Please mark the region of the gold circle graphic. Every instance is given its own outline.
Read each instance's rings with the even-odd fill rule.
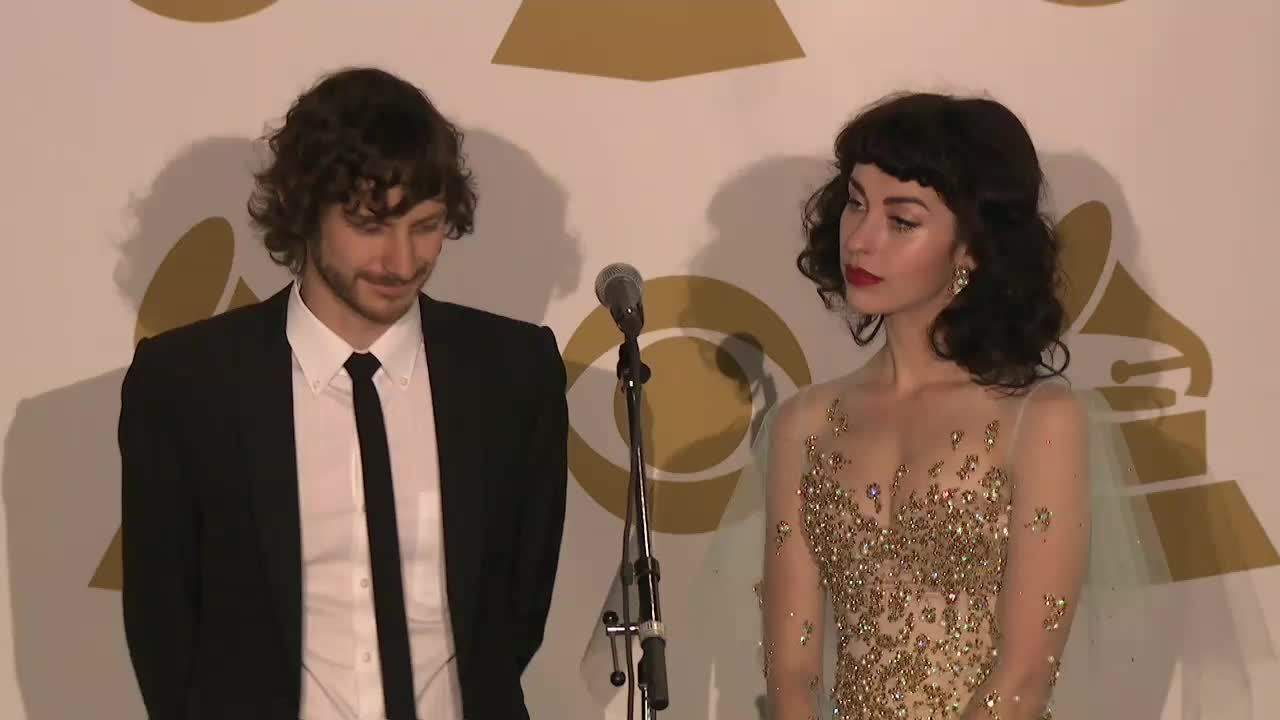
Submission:
[[[130,0],[137,6],[167,18],[182,21],[208,23],[231,21],[254,14],[274,4],[278,0],[219,0],[215,2],[208,1],[176,0]]]
[[[748,375],[735,363],[726,362],[718,348],[705,341],[688,336],[659,341],[645,349],[644,360],[654,372],[644,395],[655,427],[671,425],[646,436],[646,450],[668,444],[654,457],[645,457],[651,466],[656,461],[689,473],[709,469],[731,453],[746,432],[739,425],[750,420],[749,390],[735,391],[730,387]],[[672,329],[703,330],[743,339],[773,361],[797,387],[811,383],[810,370],[798,341],[783,320],[769,306],[750,293],[727,282],[703,276],[679,275],[649,279],[645,284],[646,333]],[[672,534],[697,534],[715,530],[741,474],[740,466],[704,480],[653,480],[651,526],[654,531]],[[569,471],[585,492],[615,517],[625,518],[630,470],[605,457],[585,441],[571,422],[569,433]],[[606,309],[599,306],[584,319],[563,348],[570,389],[601,355],[615,353],[623,338]]]
[[[708,358],[716,358],[718,347],[705,339],[692,337],[674,337],[660,340],[644,348],[644,358],[647,365],[663,368],[644,388],[642,418],[648,463],[666,472],[679,473],[694,473],[724,462],[742,442],[750,426],[752,407],[748,376],[738,361],[730,356],[717,373],[706,372]],[[625,395],[614,393],[614,418],[620,436],[624,441],[628,438]],[[680,415],[677,422],[654,423],[653,407],[667,408],[678,407]],[[690,447],[684,445],[691,428],[720,428],[718,432]]]

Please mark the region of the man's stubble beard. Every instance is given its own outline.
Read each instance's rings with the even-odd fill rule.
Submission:
[[[388,278],[398,283],[398,279],[374,276],[358,272],[346,277],[340,270],[327,263],[317,243],[311,249],[313,263],[318,275],[338,300],[359,316],[370,322],[381,325],[392,325],[411,308],[423,286],[434,269],[434,263],[425,263],[415,275],[416,291],[410,295],[402,307],[391,307],[385,312],[361,303],[358,296],[357,288],[360,279],[373,284],[384,283]]]

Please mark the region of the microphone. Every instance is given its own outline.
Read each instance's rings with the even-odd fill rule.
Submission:
[[[644,324],[641,276],[635,268],[624,263],[612,263],[598,274],[595,284],[596,297],[610,313],[624,337],[619,349],[618,376],[626,399],[630,450],[630,496],[625,520],[621,572],[623,615],[620,623],[616,613],[609,611],[603,619],[612,646],[616,635],[623,637],[629,671],[632,664],[631,637],[638,637],[643,655],[634,669],[632,690],[639,685],[645,718],[651,718],[653,712],[665,710],[669,703],[667,678],[666,639],[659,594],[660,570],[658,561],[653,555],[648,480],[646,476],[641,408],[642,386],[649,380],[650,372],[642,360],[637,338]],[[639,623],[630,619],[630,587],[636,583],[640,604]],[[618,668],[616,647],[611,646],[615,668],[609,679],[616,687],[629,677]],[[631,559],[633,549],[637,557],[633,566]],[[632,704],[632,696],[628,693],[628,709]],[[634,537],[630,534],[633,521],[635,525]]]
[[[613,263],[602,269],[595,280],[595,290],[597,298],[602,305],[608,309],[619,328],[628,339],[638,336],[644,324],[644,318],[642,301],[643,281],[639,272],[633,266],[623,263]]]

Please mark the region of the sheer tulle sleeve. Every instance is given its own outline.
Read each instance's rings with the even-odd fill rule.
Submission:
[[[1010,465],[1013,494],[1006,563],[996,609],[1000,632],[996,640],[997,662],[966,713],[965,719],[1031,720],[1044,717],[1087,571],[1089,555],[1090,516],[1089,451],[1087,416],[1079,400],[1065,387],[1055,384],[1037,388],[1024,402]]]
[[[819,579],[819,572],[804,536],[803,498],[800,493],[808,451],[807,435],[815,427],[808,423],[805,398],[801,394],[780,407],[772,423],[766,475],[764,571],[762,584],[764,661],[770,720],[806,720],[817,715],[820,707],[825,597]]]

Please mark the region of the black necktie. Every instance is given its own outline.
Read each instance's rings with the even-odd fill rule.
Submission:
[[[361,457],[368,537],[385,714],[389,720],[415,720],[415,696],[401,572],[401,562],[389,450],[380,400],[371,377],[381,365],[375,355],[355,352],[344,365],[352,379],[355,415]]]

